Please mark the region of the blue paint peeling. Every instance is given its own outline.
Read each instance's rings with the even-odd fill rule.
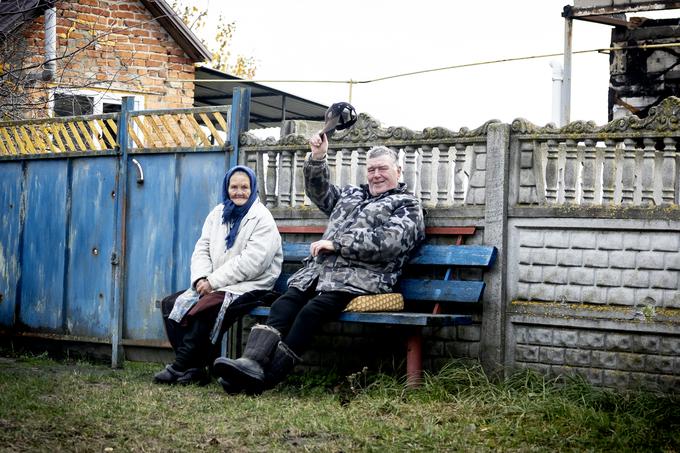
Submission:
[[[20,234],[21,226],[20,212],[21,202],[21,192],[23,175],[22,162],[4,162],[0,167],[0,325],[9,327],[15,324],[14,316],[16,304],[18,282],[21,274],[19,259]]]
[[[128,178],[128,195],[126,261],[126,280],[123,333],[125,338],[138,339],[151,339],[162,338],[163,328],[160,316],[154,302],[169,294],[172,288],[171,282],[173,263],[173,236],[174,224],[173,217],[175,198],[175,156],[171,154],[135,156],[145,172],[145,185],[136,185],[136,178]]]
[[[72,208],[69,241],[70,256],[67,274],[66,319],[69,334],[105,338],[110,335],[111,318],[109,309],[112,299],[113,283],[111,279],[111,258],[114,235],[114,200],[110,195],[115,186],[116,160],[111,157],[75,159],[73,163],[72,182]]]
[[[26,187],[27,194],[25,224],[24,230],[20,317],[19,321],[27,326],[43,330],[60,333],[62,325],[65,241],[67,190],[67,172],[68,160],[41,160],[27,162]]]

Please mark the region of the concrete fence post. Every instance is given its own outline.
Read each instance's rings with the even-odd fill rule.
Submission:
[[[485,275],[486,285],[483,304],[482,327],[480,350],[480,360],[485,370],[492,375],[497,375],[503,372],[506,301],[506,257],[509,159],[510,125],[498,123],[489,125],[487,137],[486,200],[484,218],[484,245],[495,246],[498,250],[496,262],[492,270]]]

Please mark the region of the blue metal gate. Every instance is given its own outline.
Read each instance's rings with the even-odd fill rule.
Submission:
[[[213,136],[202,135],[202,146],[168,146],[170,139],[162,137],[151,140],[154,131],[171,131],[166,118],[172,111],[131,112],[132,103],[126,100],[117,119],[117,147],[76,153],[76,140],[82,145],[96,141],[88,137],[74,137],[77,127],[59,129],[39,126],[50,133],[47,148],[73,142],[70,152],[25,153],[0,156],[0,327],[8,334],[45,335],[64,340],[74,339],[112,345],[112,365],[118,366],[122,360],[121,345],[166,345],[160,310],[160,299],[189,285],[190,256],[206,215],[220,201],[222,177],[229,167],[236,164],[239,134],[247,123],[250,94],[248,89],[235,89],[230,122],[220,121],[222,132],[206,116],[221,109],[194,109],[180,113],[187,124],[199,124],[190,114],[200,115],[201,129],[208,125]],[[12,131],[33,130],[30,125],[4,125]],[[184,138],[177,128],[172,135],[176,145]],[[215,133],[225,133],[215,145]],[[142,115],[156,115],[145,123]],[[21,142],[14,147],[24,149]]]

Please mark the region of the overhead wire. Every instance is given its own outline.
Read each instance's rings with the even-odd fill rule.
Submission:
[[[231,80],[219,79],[196,79],[195,82],[248,83],[314,83],[345,84],[349,84],[350,101],[351,99],[353,85],[373,83],[387,80],[455,69],[510,62],[523,61],[553,57],[563,56],[564,52],[555,52],[533,55],[480,61],[427,69],[395,74],[363,80],[320,80],[298,79],[235,79]],[[680,43],[661,43],[659,44],[649,44],[618,46],[572,51],[572,55],[591,53],[608,53],[613,51],[617,51],[633,49],[655,49],[680,47]]]

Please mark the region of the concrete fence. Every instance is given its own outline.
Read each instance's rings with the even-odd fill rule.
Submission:
[[[510,125],[491,120],[475,130],[450,131],[439,127],[416,132],[403,128],[383,128],[369,116],[361,115],[356,127],[333,136],[328,158],[335,184],[360,184],[365,178],[366,149],[381,143],[398,150],[403,167],[403,180],[426,208],[428,226],[477,226],[478,232],[472,242],[496,246],[500,254],[494,270],[486,275],[487,288],[478,322],[475,326],[429,330],[427,363],[433,370],[451,357],[464,356],[479,358],[487,369],[508,372],[518,368],[531,368],[547,374],[580,374],[595,384],[613,387],[646,387],[667,392],[680,390],[680,151],[680,99],[670,98],[652,110],[648,118],[627,117],[599,127],[590,122],[574,122],[562,128],[539,127],[519,118]],[[292,135],[279,139],[259,140],[247,134],[241,136],[240,162],[255,167],[265,202],[282,225],[324,224],[325,219],[305,198],[301,174],[308,147],[305,137]],[[328,351],[311,353],[310,364],[321,361],[340,343],[361,348],[368,344],[356,339],[369,334],[365,328],[332,325],[317,346]],[[379,344],[395,344],[389,331],[377,334],[391,340]]]

